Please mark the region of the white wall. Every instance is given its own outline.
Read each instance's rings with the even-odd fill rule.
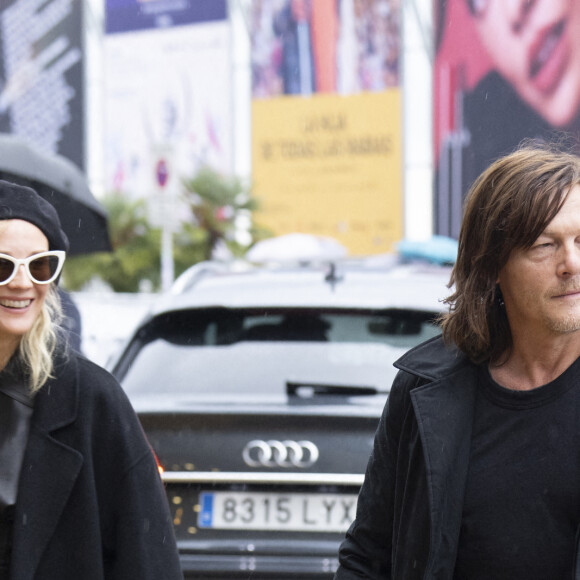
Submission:
[[[103,129],[104,125],[103,98],[104,83],[103,56],[104,6],[104,0],[82,0],[85,5],[85,39],[86,61],[85,75],[86,83],[86,109],[85,113],[86,133],[86,145],[85,149],[88,153],[86,161],[86,168],[91,190],[98,199],[104,192],[104,138]]]
[[[407,238],[419,240],[432,236],[433,214],[432,208],[433,184],[432,88],[433,37],[432,32],[432,0],[403,0],[403,37],[404,41],[403,60],[403,69],[404,137],[404,231]]]

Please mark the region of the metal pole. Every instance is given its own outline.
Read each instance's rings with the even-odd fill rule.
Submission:
[[[173,250],[172,231],[170,225],[165,224],[162,229],[161,252],[161,281],[162,291],[165,292],[169,291],[174,281],[174,271]]]

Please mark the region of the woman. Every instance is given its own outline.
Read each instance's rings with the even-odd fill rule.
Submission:
[[[53,207],[32,189],[0,180],[0,579],[117,580],[153,580],[182,578],[166,497],[152,453],[129,402],[116,381],[108,373],[69,349],[58,324],[61,313],[56,287],[69,243]]]
[[[515,90],[521,99],[554,128],[569,128],[577,119],[580,106],[580,68],[577,63],[580,58],[580,2],[576,0],[466,0],[479,38],[498,72]]]
[[[479,44],[484,50],[490,69],[473,88],[462,85],[464,69],[460,66],[448,77],[450,63],[443,58],[439,60],[437,75],[439,79],[448,78],[449,85],[441,85],[441,95],[452,93],[455,115],[453,132],[445,136],[441,143],[437,180],[436,231],[441,234],[458,237],[463,197],[473,182],[495,159],[510,152],[526,137],[551,141],[559,133],[578,137],[580,129],[580,0],[452,0],[440,0],[438,6],[440,41],[448,33],[458,30],[453,13],[459,14],[457,7],[466,8],[475,33],[471,46],[475,50]],[[466,50],[466,46],[446,44],[444,50],[454,58]],[[450,100],[439,104],[441,115],[452,104]]]

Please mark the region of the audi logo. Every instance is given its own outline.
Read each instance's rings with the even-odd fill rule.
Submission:
[[[270,440],[266,441],[260,440],[252,440],[244,447],[242,455],[245,463],[251,467],[284,468],[306,468],[311,466],[319,459],[319,451],[317,447],[314,443],[305,440],[297,441],[286,440],[282,441]]]

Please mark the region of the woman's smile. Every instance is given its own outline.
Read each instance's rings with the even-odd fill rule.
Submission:
[[[529,62],[529,76],[531,81],[540,92],[548,94],[556,89],[568,64],[570,53],[567,40],[564,34],[566,21],[561,19],[556,24],[541,32],[530,49]]]
[[[32,302],[32,299],[24,299],[19,300],[15,299],[0,299],[0,306],[11,309],[17,309],[19,310],[27,308]]]

